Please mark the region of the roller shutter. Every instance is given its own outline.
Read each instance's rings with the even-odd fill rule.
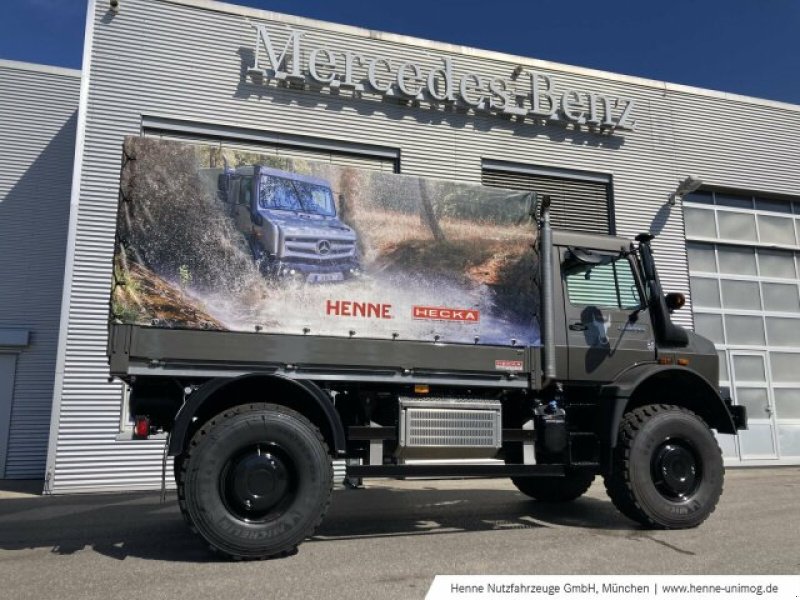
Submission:
[[[399,172],[399,153],[396,149],[377,146],[370,146],[296,135],[291,136],[268,132],[256,131],[243,128],[225,128],[211,124],[206,124],[169,119],[144,117],[142,121],[142,132],[145,136],[188,143],[217,144],[225,148],[297,159],[314,160],[362,169],[395,172]]]
[[[482,171],[482,181],[483,185],[530,191],[534,191],[541,195],[550,195],[552,200],[551,210],[552,222],[555,227],[592,233],[606,234],[614,233],[610,192],[610,177],[602,175],[588,175],[584,179],[557,176],[541,172],[526,171],[523,167],[518,170],[484,164]]]

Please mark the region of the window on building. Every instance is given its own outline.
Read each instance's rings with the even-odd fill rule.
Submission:
[[[766,458],[800,456],[800,287],[800,202],[789,199],[765,198],[754,195],[708,191],[689,195],[683,199],[692,302],[696,331],[714,341],[719,352],[721,384],[731,388],[738,403],[748,406],[752,428],[738,437],[741,458],[764,458],[764,448],[769,448]]]

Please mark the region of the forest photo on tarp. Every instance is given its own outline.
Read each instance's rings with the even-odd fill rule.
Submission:
[[[535,236],[530,195],[509,190],[374,171],[282,156],[276,151],[253,152],[222,145],[192,145],[141,137],[128,137],[123,148],[111,315],[114,321],[147,326],[505,345],[538,343]]]

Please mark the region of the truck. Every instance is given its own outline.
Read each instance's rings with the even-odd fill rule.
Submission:
[[[218,195],[220,200],[228,205],[230,214],[236,226],[247,238],[253,258],[266,276],[303,278],[310,282],[325,282],[338,281],[358,275],[357,240],[354,231],[339,220],[331,184],[324,179],[301,175],[262,165],[253,165],[236,168],[227,168],[218,175]]]
[[[253,282],[238,291],[234,279],[188,285],[185,268],[174,275],[176,246],[168,246],[171,263],[147,245],[156,234],[151,227],[136,227],[137,220],[152,218],[158,204],[188,196],[143,190],[148,157],[187,155],[183,169],[199,168],[196,148],[161,147],[169,142],[128,139],[121,188],[108,349],[111,376],[126,383],[134,440],[167,435],[165,454],[173,457],[179,507],[190,526],[213,550],[235,559],[258,559],[288,555],[321,524],[332,495],[334,460],[346,460],[348,478],[509,478],[520,492],[540,502],[565,503],[581,497],[599,475],[611,500],[623,515],[647,528],[676,529],[697,527],[714,511],[723,489],[724,463],[714,433],[734,435],[748,424],[746,413],[719,384],[718,355],[711,341],[674,323],[671,315],[686,302],[682,293],[664,293],[654,258],[652,235],[643,232],[634,239],[553,228],[550,197],[391,174],[374,174],[307,163],[294,167],[348,183],[354,204],[349,225],[365,243],[364,277],[354,281],[264,290],[263,303],[281,310],[226,319],[234,304],[220,304],[208,289],[220,286],[227,299],[240,294],[250,306]],[[196,227],[226,224],[212,215],[227,209],[210,191],[192,210],[205,214]],[[164,300],[192,306],[171,320],[159,317]],[[146,290],[158,280],[158,302],[147,303]],[[217,253],[233,264],[229,237]],[[197,189],[190,172],[182,185]]]

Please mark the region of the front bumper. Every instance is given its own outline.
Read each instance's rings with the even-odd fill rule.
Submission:
[[[339,272],[347,275],[360,273],[360,266],[357,260],[353,259],[325,262],[315,262],[287,259],[276,261],[275,268],[278,274],[285,274],[292,270],[299,274],[324,273],[334,273]]]

